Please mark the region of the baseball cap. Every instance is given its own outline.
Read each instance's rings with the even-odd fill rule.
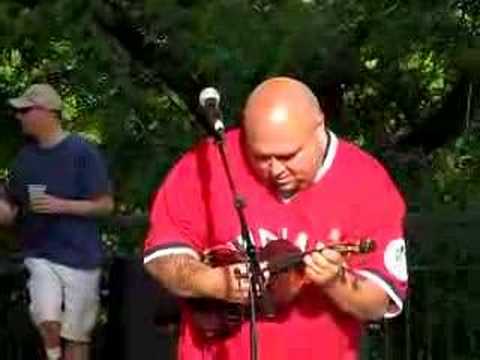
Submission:
[[[52,86],[48,84],[34,84],[29,87],[20,97],[9,99],[8,101],[10,105],[17,109],[26,108],[34,106],[39,106],[45,108],[49,110],[62,110],[62,99]]]

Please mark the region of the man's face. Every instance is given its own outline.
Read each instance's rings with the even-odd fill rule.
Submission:
[[[258,178],[268,186],[283,195],[288,196],[306,188],[313,182],[321,160],[320,135],[323,129],[323,125],[318,123],[314,125],[313,121],[308,128],[302,127],[296,128],[283,127],[266,129],[258,128],[254,133],[247,131],[246,140],[247,157]]]
[[[15,117],[19,120],[21,124],[22,130],[26,135],[35,136],[41,131],[45,124],[49,110],[36,106],[30,106],[32,107],[20,108],[15,110]]]
[[[308,187],[313,181],[322,160],[326,144],[326,135],[324,126],[324,116],[316,98],[309,88],[299,81],[289,78],[280,77],[267,80],[261,84],[252,92],[247,100],[244,111],[243,126],[247,157],[258,178],[270,188],[283,196],[288,197]]]

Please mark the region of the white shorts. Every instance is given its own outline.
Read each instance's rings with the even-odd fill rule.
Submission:
[[[47,321],[61,322],[61,337],[75,342],[89,342],[91,332],[96,322],[99,305],[99,291],[100,269],[86,270],[72,268],[51,262],[45,259],[37,258],[25,258],[25,264],[30,273],[30,277],[27,284],[30,296],[30,311],[35,325]]]

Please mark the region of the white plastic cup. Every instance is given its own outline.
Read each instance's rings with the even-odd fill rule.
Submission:
[[[29,184],[27,186],[30,202],[32,202],[39,198],[43,197],[44,196],[46,192],[47,186],[43,184]]]

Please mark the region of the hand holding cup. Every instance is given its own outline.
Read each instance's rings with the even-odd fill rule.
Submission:
[[[46,192],[47,186],[43,184],[29,184],[27,187],[28,191],[30,206],[30,207],[34,212],[38,209],[37,208],[38,203],[42,201],[42,199],[46,196]]]

